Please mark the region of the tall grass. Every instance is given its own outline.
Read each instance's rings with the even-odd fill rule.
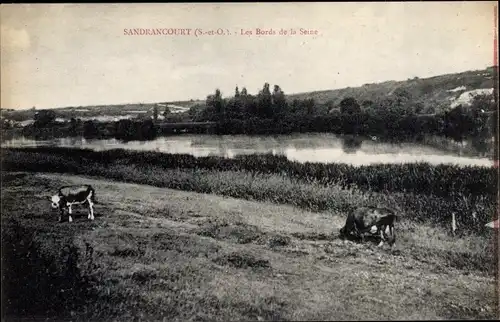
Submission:
[[[26,226],[12,219],[6,220],[2,219],[2,297],[9,300],[2,300],[2,319],[21,316],[44,317],[56,317],[61,320],[69,320],[74,318],[69,314],[74,310],[80,310],[88,304],[94,301],[97,295],[93,287],[97,284],[95,277],[90,275],[90,268],[94,266],[91,257],[85,255],[66,238],[51,237],[58,240],[48,248],[47,241],[42,238],[37,238],[37,233],[45,235],[35,228]],[[60,246],[54,248],[54,244]]]
[[[402,178],[392,178],[393,182],[405,182],[409,187],[390,193],[353,184],[347,189],[333,180],[319,180],[312,178],[299,178],[286,172],[274,172],[256,168],[252,171],[236,168],[242,160],[253,160],[253,164],[257,166],[259,160],[265,165],[267,160],[276,161],[272,156],[255,156],[230,160],[219,158],[194,158],[182,156],[164,155],[167,160],[173,160],[171,164],[160,163],[161,154],[127,152],[118,150],[114,152],[99,153],[66,149],[57,149],[51,152],[34,150],[6,150],[3,157],[8,170],[36,171],[67,173],[96,176],[115,180],[204,193],[210,193],[250,200],[268,201],[273,203],[288,204],[314,211],[348,212],[355,206],[367,205],[388,207],[397,211],[401,216],[412,220],[430,222],[448,227],[453,211],[461,228],[460,232],[484,232],[484,223],[491,220],[497,205],[496,195],[482,188],[471,193],[466,187],[479,184],[475,179],[485,180],[490,169],[470,168],[464,170],[465,174],[476,171],[484,176],[469,177],[460,173],[454,173],[455,167],[435,167],[424,165],[392,166],[386,168],[382,165],[378,166],[366,167],[367,175],[370,168],[374,172],[388,173],[388,169],[414,169],[407,174],[411,179],[424,169],[437,173],[436,177],[427,174],[430,185],[444,183],[451,186],[457,181],[463,181],[462,190],[449,190],[438,193],[418,193],[418,187],[414,187]],[[354,178],[360,178],[355,169],[342,165],[325,165],[325,167],[349,169],[354,173],[346,173]],[[281,159],[283,163],[300,168],[300,164],[287,161]],[[198,168],[193,167],[193,162],[203,165]],[[443,173],[450,173],[445,183]],[[310,166],[321,169],[322,165],[312,164]],[[222,166],[215,163],[217,159],[221,160]],[[433,177],[438,183],[432,182]],[[199,159],[208,161],[204,163]],[[106,153],[112,157],[106,157]]]
[[[346,188],[353,186],[366,191],[383,192],[404,192],[449,197],[457,193],[475,196],[495,196],[497,189],[497,169],[470,166],[466,167],[451,165],[431,165],[427,163],[401,164],[381,164],[357,167],[345,164],[302,163],[291,161],[282,156],[276,156],[268,154],[260,154],[241,156],[231,159],[216,156],[196,157],[190,155],[168,154],[157,152],[140,152],[118,149],[103,151],[94,151],[86,149],[42,147],[35,150],[28,148],[16,148],[2,149],[4,169],[30,169],[37,171],[46,167],[48,171],[76,172],[81,171],[82,165],[97,164],[106,167],[118,164],[124,164],[142,166],[146,165],[155,166],[165,169],[201,169],[221,171],[247,171],[260,174],[277,174],[309,183],[318,183],[326,186],[336,184]]]

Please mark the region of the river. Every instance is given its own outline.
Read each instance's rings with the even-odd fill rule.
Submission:
[[[459,142],[439,137],[429,137],[419,142],[384,142],[374,138],[365,138],[319,133],[264,136],[230,135],[225,136],[207,135],[183,135],[160,137],[151,141],[135,141],[123,142],[115,139],[93,140],[81,138],[62,138],[50,140],[36,140],[20,137],[2,142],[2,147],[28,147],[51,146],[86,148],[98,151],[119,148],[137,150],[155,151],[178,154],[188,154],[196,156],[219,156],[231,158],[237,155],[260,153],[271,153],[277,155],[284,155],[290,160],[301,162],[345,163],[357,166],[378,163],[402,163],[425,162],[433,164],[452,164],[464,166],[484,166],[488,167],[493,165],[493,143],[482,140],[470,140]]]

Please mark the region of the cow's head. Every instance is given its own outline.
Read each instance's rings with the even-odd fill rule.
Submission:
[[[52,195],[54,196],[49,196],[48,198],[51,202],[51,206],[53,209],[57,209],[60,208],[61,201],[61,197],[58,195]]]
[[[344,227],[340,229],[339,234],[339,238],[341,239],[345,239],[346,235],[345,233],[346,229],[345,227]]]

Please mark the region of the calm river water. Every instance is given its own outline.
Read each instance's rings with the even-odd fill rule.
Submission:
[[[89,148],[95,150],[103,150],[120,148],[124,149],[154,151],[181,154],[190,154],[196,156],[221,156],[229,158],[242,154],[269,153],[286,156],[288,159],[301,162],[346,163],[358,166],[379,163],[399,163],[426,162],[434,164],[446,164],[488,166],[493,166],[493,143],[482,140],[457,142],[445,138],[435,137],[427,138],[421,142],[407,142],[393,143],[380,141],[375,138],[350,137],[319,133],[311,134],[303,134],[268,136],[253,136],[239,135],[229,136],[201,135],[184,135],[161,137],[151,141],[136,141],[122,142],[116,139],[96,140],[91,140],[80,138],[66,138],[43,141],[37,141],[21,137],[2,142],[3,147],[27,147],[52,146]]]

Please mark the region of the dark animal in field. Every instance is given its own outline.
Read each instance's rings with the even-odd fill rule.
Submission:
[[[87,204],[89,212],[88,215],[88,219],[94,220],[94,216],[93,205],[97,203],[95,196],[95,191],[93,187],[89,185],[71,185],[69,186],[63,186],[58,190],[58,194],[48,197],[51,202],[52,209],[59,209],[60,212],[59,217],[59,222],[61,222],[64,210],[68,210],[69,223],[73,221],[72,216],[72,205],[82,205]]]
[[[355,209],[352,213],[348,215],[345,226],[340,229],[340,238],[351,237],[354,232],[355,237],[360,238],[364,242],[364,233],[371,232],[374,225],[376,228],[376,234],[380,233],[381,241],[379,244],[381,247],[387,236],[386,231],[388,227],[391,237],[389,242],[392,247],[395,243],[394,224],[397,217],[392,210],[386,208],[370,207],[360,207]]]

